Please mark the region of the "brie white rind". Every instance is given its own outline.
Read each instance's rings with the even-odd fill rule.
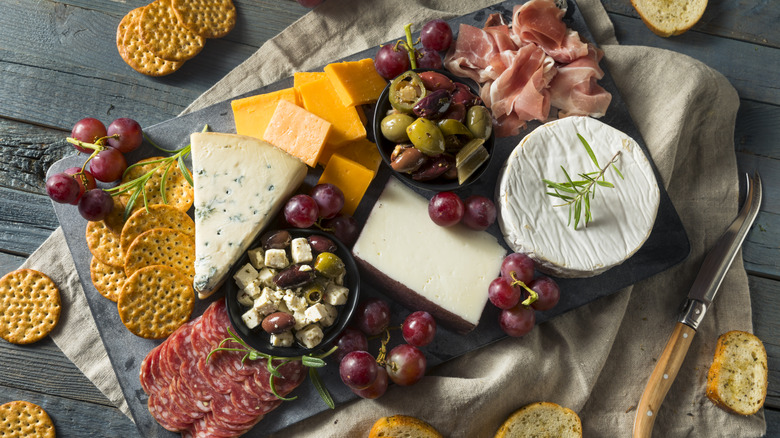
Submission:
[[[659,205],[660,193],[651,164],[636,141],[620,131],[590,117],[568,117],[540,126],[524,138],[511,154],[500,173],[496,193],[498,216],[498,222],[507,243],[514,251],[525,253],[535,260],[541,271],[560,277],[574,278],[594,276],[624,262],[642,246],[651,233]],[[573,180],[582,180],[577,174],[598,171],[576,133],[583,136],[591,147],[600,165],[605,166],[617,151],[621,152],[615,164],[624,178],[623,180],[611,167],[605,173],[606,180],[614,184],[614,188],[597,186],[591,204],[592,220],[585,228],[584,209],[577,230],[573,229],[574,219],[569,224],[569,206],[559,206],[566,201],[547,194],[550,190],[542,180],[565,182],[566,178],[561,166],[565,168]]]
[[[247,249],[253,240],[274,217],[288,197],[296,190],[306,176],[307,166],[296,158],[266,142],[251,137],[219,133],[192,133],[191,138],[192,171],[194,180],[195,238],[194,288],[201,299],[209,296],[221,285],[233,265]]]

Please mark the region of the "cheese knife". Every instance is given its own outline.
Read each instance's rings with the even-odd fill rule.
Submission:
[[[747,194],[743,205],[737,217],[715,244],[706,257],[690,290],[672,334],[654,368],[639,402],[633,429],[633,438],[650,438],[654,422],[661,405],[676,376],[687,353],[697,329],[712,302],[725,275],[732,263],[758,213],[762,198],[762,188],[760,176],[756,173],[751,177],[746,174]]]

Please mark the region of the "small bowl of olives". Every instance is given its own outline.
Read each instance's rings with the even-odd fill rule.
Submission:
[[[405,72],[392,80],[383,91],[378,100],[374,112],[373,125],[375,142],[384,161],[402,181],[412,186],[433,191],[446,191],[465,187],[479,178],[489,166],[495,139],[490,111],[485,107],[474,88],[465,81],[444,70],[416,69]]]
[[[234,333],[255,350],[277,357],[294,357],[327,350],[346,327],[358,304],[359,292],[359,276],[358,269],[349,249],[333,235],[318,230],[300,229],[267,231],[248,247],[247,251],[233,267],[224,287],[228,312]],[[282,253],[287,260],[281,260]]]

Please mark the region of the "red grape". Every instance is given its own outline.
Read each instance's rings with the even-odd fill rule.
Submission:
[[[522,296],[522,292],[520,288],[511,286],[506,277],[498,277],[491,282],[488,289],[488,296],[492,304],[501,309],[509,309],[517,305]]]
[[[512,253],[503,260],[501,267],[501,276],[505,277],[510,284],[515,278],[521,281],[526,285],[532,281],[534,276],[534,263],[532,259],[525,254],[521,253]],[[513,279],[512,273],[516,274]]]
[[[452,43],[453,37],[452,31],[449,25],[443,19],[436,19],[430,21],[423,26],[420,35],[422,45],[427,49],[437,51],[443,51],[448,49]]]
[[[382,77],[388,80],[392,79],[404,72],[410,69],[410,62],[408,52],[404,49],[399,47],[397,51],[394,48],[394,44],[388,44],[381,47],[376,54],[374,63],[377,71]]]
[[[402,326],[402,334],[407,343],[417,347],[421,347],[429,344],[434,339],[436,331],[436,323],[434,319],[428,312],[422,311],[417,311],[407,316]]]
[[[84,118],[77,122],[72,129],[71,137],[86,143],[93,143],[98,139],[106,136],[107,132],[105,127],[102,122],[94,118]],[[85,148],[75,145],[74,146],[76,149],[82,152],[91,153],[92,149]]]
[[[122,153],[116,149],[108,147],[99,152],[90,160],[89,165],[90,172],[98,181],[107,182],[111,182],[120,179],[127,167],[126,161]]]
[[[443,61],[440,54],[438,52],[430,50],[424,50],[419,58],[418,57],[417,64],[418,68],[431,69],[443,69]]]
[[[390,309],[388,304],[383,300],[376,298],[371,298],[360,303],[355,316],[357,325],[359,329],[369,336],[374,336],[380,334],[389,326],[390,320]]]
[[[284,208],[284,216],[286,221],[292,226],[300,228],[307,228],[312,226],[317,220],[319,212],[317,204],[313,198],[304,194],[298,194],[289,199]]]
[[[455,225],[462,219],[464,212],[464,205],[460,198],[453,192],[440,192],[433,196],[429,202],[428,211],[430,217],[434,223],[440,226],[447,227]]]
[[[531,331],[535,324],[535,314],[532,308],[520,304],[512,308],[502,311],[499,318],[499,323],[503,331],[508,335],[514,337],[520,337]]]
[[[464,202],[465,210],[463,219],[463,223],[470,228],[476,230],[485,230],[495,222],[497,214],[493,201],[486,197],[478,195],[471,195]]]
[[[129,118],[118,118],[109,125],[107,131],[107,136],[119,135],[119,139],[113,138],[108,138],[109,145],[123,153],[128,153],[138,148],[141,144],[143,140],[142,130],[140,124],[134,120]]]
[[[350,216],[338,216],[325,221],[323,225],[324,229],[328,230],[338,239],[347,246],[350,247],[356,242],[359,232],[358,226],[356,220]]]
[[[57,173],[48,178],[46,182],[46,190],[49,197],[54,201],[58,203],[67,203],[72,204],[77,201],[80,195],[80,185],[76,180],[66,173]]]
[[[94,176],[86,170],[82,171],[80,167],[72,167],[65,170],[64,173],[72,176],[78,183],[80,188],[78,198],[73,202],[70,203],[74,205],[78,204],[78,200],[83,196],[84,192],[91,189],[96,188],[96,182]]]
[[[369,353],[365,351],[354,351],[349,353],[341,360],[339,370],[342,381],[349,387],[353,389],[365,389],[374,382],[377,377],[377,365],[373,356]]]
[[[319,217],[327,219],[333,218],[340,212],[344,205],[345,200],[343,192],[336,186],[332,184],[327,183],[323,184],[318,184],[312,189],[311,196],[319,207]]]
[[[538,298],[531,305],[534,309],[542,311],[552,309],[558,302],[560,298],[560,288],[554,280],[546,276],[539,276],[532,281],[528,286],[538,294]]]
[[[388,375],[393,382],[402,386],[408,386],[416,383],[424,376],[426,369],[427,361],[424,355],[417,347],[407,344],[401,344],[392,349],[387,356],[386,367]]]
[[[348,354],[354,351],[368,351],[368,342],[364,333],[356,328],[347,327],[340,335],[336,343],[337,346],[336,357],[339,362]]]
[[[388,386],[388,375],[386,369],[378,365],[376,366],[377,372],[377,376],[373,383],[372,383],[367,387],[363,389],[358,389],[350,388],[352,392],[364,399],[376,399],[384,395]]]
[[[87,191],[82,197],[78,205],[78,210],[82,217],[90,221],[96,221],[104,219],[109,214],[113,208],[113,201],[110,194],[101,189],[93,189]]]

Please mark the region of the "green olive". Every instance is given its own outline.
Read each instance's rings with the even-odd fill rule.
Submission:
[[[457,120],[451,119],[443,119],[438,122],[438,126],[442,132],[443,136],[458,135],[463,135],[470,139],[474,136],[472,133],[464,124]]]
[[[475,105],[468,109],[466,117],[466,125],[473,135],[477,138],[487,139],[492,134],[492,119],[490,114],[486,107],[479,105]]]
[[[318,255],[314,264],[314,269],[325,277],[331,279],[341,276],[346,270],[344,262],[335,254],[328,252],[323,252]]]
[[[410,141],[405,129],[414,121],[414,118],[408,115],[398,113],[389,115],[383,118],[381,122],[381,131],[384,137],[394,143],[402,143]]]
[[[419,118],[408,126],[406,131],[410,141],[414,146],[426,155],[433,156],[441,154],[445,149],[444,137],[441,131],[435,123],[428,119],[423,118]]]
[[[317,303],[321,301],[324,294],[324,288],[321,284],[317,283],[313,283],[303,288],[303,294],[306,299],[307,303],[311,305]]]

